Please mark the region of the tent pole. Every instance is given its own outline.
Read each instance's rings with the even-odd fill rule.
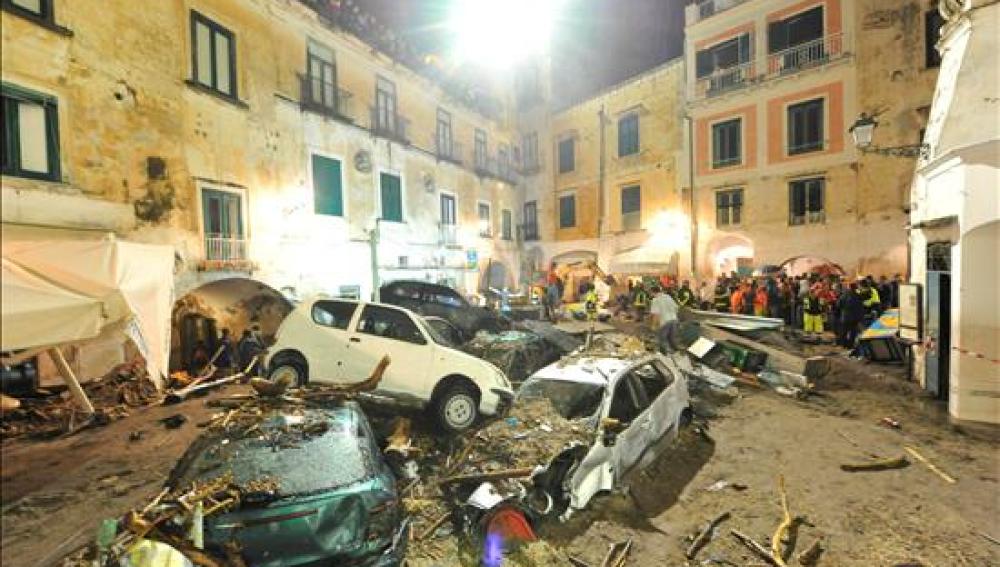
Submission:
[[[48,350],[48,353],[57,367],[72,394],[78,403],[87,414],[94,414],[94,408],[81,386],[61,351],[58,347],[53,347]]]

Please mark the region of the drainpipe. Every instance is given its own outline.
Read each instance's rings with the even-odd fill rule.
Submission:
[[[698,282],[697,257],[697,249],[698,231],[696,211],[695,188],[695,161],[694,152],[693,121],[691,116],[685,114],[685,119],[687,123],[688,136],[689,176],[689,217],[691,236],[691,247],[690,252],[692,281]]]
[[[606,171],[605,152],[605,138],[606,132],[605,109],[603,103],[598,113],[599,123],[599,142],[600,146],[599,155],[599,184],[598,191],[599,205],[598,234],[599,238],[604,232],[605,224],[605,175]]]
[[[380,284],[379,279],[378,256],[378,246],[380,238],[380,226],[381,218],[376,218],[374,227],[369,233],[370,252],[371,264],[371,271],[373,286],[371,297],[373,302],[377,302],[380,300],[379,293]]]

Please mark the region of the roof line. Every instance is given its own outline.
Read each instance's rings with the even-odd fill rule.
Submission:
[[[684,57],[682,54],[655,66],[625,78],[620,81],[602,89],[584,98],[579,98],[564,106],[554,108],[553,113],[561,113],[577,106],[580,106],[594,99],[604,96],[629,84],[656,73],[683,61]]]

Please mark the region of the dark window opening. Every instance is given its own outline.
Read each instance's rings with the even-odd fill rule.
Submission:
[[[403,222],[403,207],[401,181],[399,176],[386,173],[380,173],[380,194],[381,200],[382,220],[393,222]]]
[[[537,201],[529,201],[524,204],[523,209],[523,228],[524,240],[538,240],[537,210]]]
[[[787,112],[788,144],[788,154],[792,155],[822,150],[824,146],[824,134],[823,121],[824,103],[823,99],[817,99],[788,106]]]
[[[572,138],[568,138],[560,141],[558,146],[559,152],[559,173],[565,173],[572,172],[575,168],[575,140]]]
[[[789,225],[815,224],[825,222],[825,207],[824,203],[825,183],[824,177],[792,181],[789,185]]]
[[[641,227],[641,190],[639,185],[625,186],[621,190],[621,203],[622,225],[623,230],[628,231],[639,230]]]
[[[944,23],[944,20],[937,8],[925,12],[925,67],[930,68],[940,67],[941,63],[941,55],[935,47],[941,36],[941,29]]]
[[[740,189],[721,191],[716,194],[717,226],[728,226],[739,225],[741,222],[743,198],[743,190]]]
[[[437,114],[436,141],[438,155],[442,157],[452,158],[454,156],[452,130],[452,122],[450,113],[442,109],[438,109]]]
[[[502,212],[502,219],[501,233],[502,239],[508,241],[513,240],[512,213],[510,210],[504,209]]]
[[[236,59],[235,38],[231,31],[195,11],[191,11],[191,20],[193,81],[205,87],[230,98],[237,98]]]
[[[339,111],[339,96],[337,84],[337,74],[333,51],[327,47],[310,41],[307,48],[307,72],[306,79],[307,87],[305,91],[307,98],[306,102],[335,112]]]
[[[398,124],[396,86],[392,81],[379,76],[376,81],[376,96],[375,117],[374,124],[376,131],[393,135],[397,133],[397,125]]]
[[[559,198],[559,228],[571,228],[575,226],[576,219],[575,212],[575,195],[567,195]]]
[[[619,119],[618,126],[618,156],[622,157],[639,153],[639,114],[633,112]]]
[[[712,125],[712,168],[724,167],[741,163],[741,119],[737,118]]]
[[[787,19],[770,23],[768,27],[768,51],[772,54],[823,38],[824,33],[823,10],[822,5],[795,15]]]
[[[340,216],[344,215],[342,183],[342,166],[339,160],[333,159],[318,155],[312,155],[312,166],[314,197],[314,212],[321,215]]]
[[[490,237],[492,233],[491,218],[491,206],[487,203],[479,203],[478,206],[479,230],[479,235],[486,238]]]
[[[698,78],[702,78],[726,69],[750,62],[751,58],[751,49],[750,34],[745,33],[735,38],[727,40],[708,48],[696,52],[696,73]]]

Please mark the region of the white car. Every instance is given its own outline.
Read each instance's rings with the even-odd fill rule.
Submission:
[[[397,306],[342,299],[331,299],[319,297],[305,301],[289,314],[278,329],[275,344],[269,348],[264,361],[270,378],[287,380],[294,384],[360,382],[367,378],[380,359],[388,354],[391,362],[375,393],[405,405],[431,409],[442,426],[452,432],[464,431],[474,424],[479,416],[503,414],[513,400],[513,391],[507,377],[494,365],[453,348],[417,314]]]
[[[533,476],[535,510],[543,514],[554,513],[567,517],[575,510],[584,508],[595,494],[624,486],[627,475],[649,465],[676,435],[680,427],[691,419],[687,379],[675,361],[660,354],[650,354],[636,357],[593,357],[574,355],[540,370],[526,380],[520,388],[515,403],[532,398],[547,398],[564,418],[581,421],[594,434],[592,444],[570,446],[553,458],[545,469]]]

